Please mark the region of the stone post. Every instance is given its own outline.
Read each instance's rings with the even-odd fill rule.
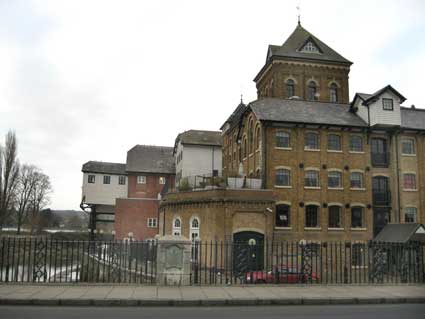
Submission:
[[[165,235],[167,236],[158,237],[157,242],[157,285],[164,285],[183,286],[190,285],[191,263],[191,254],[192,242],[188,239],[182,236],[177,236]]]

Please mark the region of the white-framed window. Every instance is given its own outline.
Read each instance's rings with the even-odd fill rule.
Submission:
[[[383,98],[382,101],[383,106],[383,110],[392,111],[394,110],[393,104],[393,100],[388,98]]]
[[[413,139],[403,139],[401,142],[401,151],[402,155],[415,155],[415,144]]]
[[[282,131],[277,131],[276,134],[276,147],[285,148],[290,148],[290,135],[288,132]]]
[[[314,43],[310,41],[308,42],[307,42],[301,50],[301,52],[314,53],[320,53],[320,52],[317,47],[313,44]]]
[[[328,174],[328,188],[342,188],[342,173],[339,171],[329,171]]]
[[[148,218],[147,226],[150,228],[156,228],[157,226],[157,218]]]
[[[306,170],[305,175],[305,182],[304,186],[307,187],[320,187],[319,178],[319,171],[313,170]]]
[[[104,175],[103,178],[103,184],[110,184],[111,178],[112,177],[108,175]]]
[[[405,223],[415,223],[417,219],[417,211],[416,207],[405,207],[404,210],[405,219]]]
[[[181,219],[179,218],[175,218],[173,221],[173,235],[176,236],[181,236]]]
[[[193,240],[199,239],[200,235],[200,223],[198,218],[197,217],[193,217],[190,221],[190,239]]]
[[[357,135],[351,135],[350,138],[349,146],[349,150],[352,152],[363,152],[363,139],[361,136]]]
[[[137,176],[137,184],[146,184],[146,176],[142,175],[138,175],[140,176]]]
[[[412,173],[404,173],[403,176],[403,186],[404,190],[416,190],[416,174]]]
[[[119,176],[119,180],[118,181],[119,185],[125,185],[126,183],[126,177],[124,176]]]
[[[166,178],[162,176],[160,176],[159,179],[159,184],[164,185],[166,182]]]
[[[88,175],[88,183],[95,183],[95,177],[97,176],[93,175]]]
[[[307,132],[305,135],[305,144],[304,149],[307,150],[318,150],[320,149],[319,142],[319,136],[317,133],[311,132]]]
[[[351,172],[350,177],[350,188],[359,189],[360,189],[364,188],[363,175],[363,173],[361,172]]]
[[[333,151],[341,151],[342,149],[341,140],[341,136],[336,134],[328,134],[328,150]]]
[[[278,186],[291,186],[290,174],[290,170],[286,169],[278,169],[276,170],[275,185]]]
[[[330,205],[328,208],[328,227],[331,228],[341,228],[342,226],[342,207],[338,205]]]

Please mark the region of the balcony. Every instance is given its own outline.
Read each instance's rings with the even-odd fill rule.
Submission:
[[[209,175],[196,175],[194,176],[188,176],[184,177],[177,181],[175,186],[170,192],[195,191],[200,190],[223,189],[262,189],[262,180],[258,178],[238,177],[230,177],[222,175],[215,176]]]
[[[376,206],[390,206],[391,204],[391,193],[389,192],[376,192],[374,191],[372,195],[373,197],[373,205]]]
[[[371,154],[372,164],[373,167],[384,167],[384,168],[389,166],[390,154],[387,152],[380,153],[376,153],[372,152]]]

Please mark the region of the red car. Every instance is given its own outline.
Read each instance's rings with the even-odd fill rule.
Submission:
[[[295,267],[283,265],[279,266],[276,266],[271,270],[267,272],[265,271],[254,271],[245,273],[245,282],[248,283],[260,284],[261,283],[303,283],[310,282],[307,274],[303,274]],[[312,272],[311,281],[312,282],[317,282],[319,278],[315,272]]]

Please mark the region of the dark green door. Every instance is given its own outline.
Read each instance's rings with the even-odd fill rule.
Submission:
[[[263,270],[264,264],[264,235],[260,233],[256,232],[248,231],[238,232],[233,235],[233,263],[234,271],[236,275],[242,275],[245,273],[250,271]]]

